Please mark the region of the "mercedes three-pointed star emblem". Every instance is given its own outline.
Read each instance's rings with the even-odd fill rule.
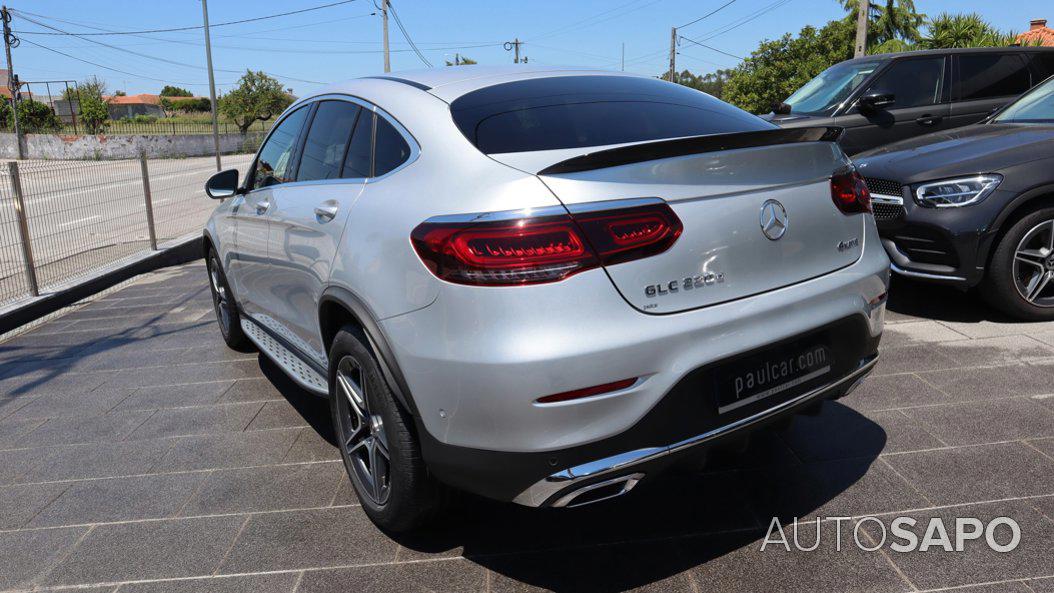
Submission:
[[[760,224],[763,234],[769,239],[774,241],[779,239],[785,234],[788,224],[788,215],[783,205],[778,200],[768,200],[761,206],[760,217]]]

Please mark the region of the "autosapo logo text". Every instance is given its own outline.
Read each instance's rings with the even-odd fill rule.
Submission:
[[[997,517],[987,522],[975,517],[959,517],[946,521],[939,517],[922,520],[906,516],[885,519],[872,516],[859,517],[829,517],[800,521],[796,517],[790,524],[782,525],[777,517],[773,517],[766,536],[760,547],[761,552],[770,547],[807,552],[816,550],[825,544],[839,551],[845,546],[851,545],[868,552],[886,549],[900,553],[940,550],[951,552],[962,552],[971,547],[983,546],[1000,553],[1012,552],[1020,544],[1021,532],[1019,524],[1011,517]]]

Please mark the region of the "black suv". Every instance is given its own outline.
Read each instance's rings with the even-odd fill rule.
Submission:
[[[831,67],[801,87],[772,113],[763,117],[783,127],[802,127],[832,125],[846,128],[840,145],[850,155],[893,142],[928,133],[976,123],[1054,73],[1054,48],[1032,47],[1001,48],[932,50],[868,56],[842,62]]]

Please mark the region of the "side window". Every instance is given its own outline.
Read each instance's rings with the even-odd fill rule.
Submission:
[[[1038,82],[1046,79],[1054,74],[1054,52],[1043,52],[1031,55],[1032,64],[1037,76],[1034,82]]]
[[[941,84],[944,68],[944,57],[903,60],[895,62],[872,83],[865,94],[877,92],[894,94],[893,109],[932,105],[940,102]]]
[[[403,164],[410,157],[410,147],[401,134],[384,117],[378,117],[376,126],[374,171],[373,176],[382,176]]]
[[[371,159],[375,114],[371,111],[363,109],[354,130],[347,153],[342,174],[342,178],[370,178],[372,163]]]
[[[339,178],[342,164],[355,121],[361,108],[357,105],[346,101],[323,101],[318,106],[306,138],[297,176],[298,181]]]
[[[1019,54],[975,54],[959,56],[958,81],[958,98],[963,101],[1012,96],[1022,93],[1031,87],[1031,77],[1025,62]]]
[[[261,149],[255,169],[250,190],[258,189],[292,181],[293,172],[291,168],[298,138],[309,110],[307,105],[296,110],[288,116],[277,126]]]

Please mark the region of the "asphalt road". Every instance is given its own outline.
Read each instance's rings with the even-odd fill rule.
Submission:
[[[351,491],[330,431],[327,402],[297,388],[263,357],[226,350],[215,325],[202,262],[151,274],[0,345],[0,591],[89,591],[96,593],[251,591],[258,593],[377,591],[619,591],[629,589],[663,592],[887,592],[936,591],[1042,593],[1054,588],[1054,323],[1015,323],[956,291],[895,281],[879,366],[856,392],[837,402],[826,402],[817,416],[798,416],[786,430],[759,433],[747,449],[718,456],[708,466],[641,487],[622,498],[579,509],[535,510],[465,498],[436,526],[418,536],[391,538],[368,522]],[[1020,525],[1020,544],[1013,552],[994,552],[980,540],[969,540],[960,553],[935,546],[924,552],[863,551],[854,546],[853,524],[823,519],[821,544],[813,551],[760,548],[772,519],[872,516],[887,526],[900,515],[924,526],[938,516],[950,530],[958,517],[1010,517]],[[869,548],[878,538],[877,523],[868,521],[859,536]],[[798,536],[803,548],[816,541],[811,522]]]
[[[38,269],[38,281],[44,287],[67,281],[150,247],[140,162],[136,160],[118,161],[25,161],[20,163],[20,176],[29,223],[33,256]],[[157,238],[161,242],[199,231],[217,203],[204,196],[204,181],[216,170],[213,156],[182,159],[149,160],[148,166]],[[27,288],[12,195],[11,182],[6,166],[0,169],[0,304],[25,295]],[[223,157],[223,166],[246,170],[252,155],[229,155]]]

